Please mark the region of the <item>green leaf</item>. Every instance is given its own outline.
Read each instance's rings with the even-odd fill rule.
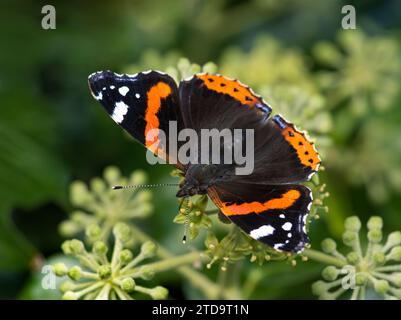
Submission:
[[[23,238],[15,227],[10,218],[9,212],[4,206],[0,211],[0,257],[1,255],[0,264],[0,270],[3,272],[17,272],[26,269],[34,253],[34,248]]]
[[[25,207],[30,207],[35,206],[48,199],[61,199],[61,196],[64,192],[64,186],[66,179],[66,171],[62,164],[52,152],[39,144],[27,135],[22,133],[7,125],[0,120],[0,153],[0,202]]]
[[[33,208],[50,201],[55,202],[63,202],[66,193],[65,188],[67,177],[67,170],[60,158],[59,153],[54,147],[57,135],[55,118],[51,108],[42,100],[32,95],[27,90],[23,92],[9,92],[1,97],[4,104],[0,110],[0,219],[0,271],[13,270],[23,270],[27,268],[34,251],[33,247],[21,236],[11,220],[10,214],[14,208]]]

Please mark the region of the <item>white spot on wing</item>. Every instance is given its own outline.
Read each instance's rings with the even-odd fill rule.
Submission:
[[[103,96],[103,95],[101,91],[97,94],[99,95],[94,95],[95,99],[98,100],[102,100]]]
[[[265,236],[272,235],[275,229],[270,225],[264,225],[260,227],[251,231],[250,234],[251,237],[255,239],[258,239]]]
[[[287,236],[289,238],[293,237],[292,236],[292,233],[288,233]]]
[[[115,87],[116,86],[112,85],[111,84],[110,89],[115,89]]]
[[[282,229],[286,231],[287,231],[291,230],[292,226],[292,223],[288,222],[287,222],[283,224]]]
[[[285,218],[285,215],[284,214],[280,214],[279,217],[283,219]]]
[[[129,92],[129,88],[127,86],[123,86],[118,89],[119,93],[123,96],[127,96],[125,95]]]
[[[115,107],[113,111],[112,118],[115,122],[120,123],[124,120],[124,116],[127,114],[129,106],[124,103],[125,102],[120,101],[115,104]]]
[[[136,93],[135,96],[138,100],[140,98],[140,94],[138,93]]]

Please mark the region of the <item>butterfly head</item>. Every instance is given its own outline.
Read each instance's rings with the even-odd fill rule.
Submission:
[[[192,196],[196,194],[207,194],[207,189],[209,186],[209,181],[202,176],[202,172],[204,173],[208,172],[204,167],[198,166],[190,166],[186,173],[185,177],[181,184],[178,192],[177,193],[177,197],[181,197]]]
[[[191,165],[186,172],[185,177],[180,186],[177,196],[178,197],[192,196],[196,194],[207,194],[208,188],[219,182],[224,180],[228,178],[228,172],[230,171],[228,167],[224,165],[204,165],[198,164],[196,165]]]

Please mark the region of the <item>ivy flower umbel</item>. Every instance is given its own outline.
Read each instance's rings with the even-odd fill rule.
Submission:
[[[334,107],[343,101],[348,102],[349,108],[355,116],[365,115],[369,110],[374,109],[379,111],[386,110],[391,107],[393,102],[400,90],[399,82],[401,73],[401,65],[399,57],[400,51],[395,39],[380,37],[368,37],[362,32],[358,30],[348,30],[341,32],[338,36],[339,48],[333,44],[326,42],[319,42],[314,49],[314,54],[318,61],[334,71],[324,71],[319,76],[320,82],[323,88],[328,90],[331,95],[329,101]]]
[[[373,289],[377,294],[381,295],[386,299],[401,299],[401,231],[391,232],[384,243],[382,229],[383,223],[381,217],[375,216],[370,218],[367,224],[367,245],[365,251],[361,245],[359,233],[361,228],[361,223],[358,217],[353,216],[346,219],[345,224],[345,230],[343,234],[343,243],[352,249],[345,255],[337,251],[337,246],[335,241],[331,239],[327,239],[322,242],[322,250],[333,258],[331,263],[322,271],[322,276],[325,281],[318,281],[313,284],[312,291],[322,299],[337,299],[347,292],[351,291],[351,299],[365,299],[368,290]]]
[[[126,300],[133,299],[132,293],[141,293],[149,296],[154,299],[163,299],[167,298],[168,290],[162,286],[158,286],[151,288],[140,285],[136,282],[150,280],[158,269],[151,266],[155,263],[143,264],[144,260],[155,256],[157,248],[153,242],[149,241],[143,243],[138,254],[135,257],[131,250],[125,247],[131,238],[131,229],[127,224],[119,223],[113,228],[114,244],[112,252],[108,254],[109,248],[104,241],[97,241],[93,243],[91,251],[87,251],[82,241],[75,239],[65,241],[62,246],[64,253],[72,256],[78,260],[79,264],[68,269],[63,263],[54,264],[53,269],[54,273],[58,276],[63,276],[67,275],[70,279],[61,284],[60,289],[63,293],[63,299],[71,300],[84,299],[96,299],[100,300],[117,299]]]
[[[61,223],[60,228],[61,235],[68,237],[73,236],[84,230],[89,241],[93,242],[97,240],[107,240],[114,225],[118,222],[129,222],[131,219],[148,217],[153,212],[152,198],[152,194],[150,190],[138,189],[131,192],[117,192],[111,189],[113,185],[135,185],[145,183],[147,179],[146,174],[142,171],[134,171],[129,178],[122,177],[118,168],[111,166],[104,169],[103,179],[99,178],[92,179],[89,188],[84,182],[80,181],[73,182],[70,188],[70,197],[71,203],[78,209],[71,213],[69,219]]]

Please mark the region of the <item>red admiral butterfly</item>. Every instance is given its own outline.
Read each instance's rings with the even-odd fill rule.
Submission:
[[[177,121],[178,130],[190,128],[198,132],[202,129],[223,128],[254,128],[254,171],[249,175],[235,175],[234,166],[191,164],[185,165],[178,162],[175,166],[183,171],[185,177],[176,196],[185,197],[196,194],[208,194],[222,213],[249,235],[277,250],[293,252],[300,252],[309,241],[305,228],[306,220],[312,201],[312,195],[310,189],[298,183],[308,181],[318,169],[320,162],[319,155],[307,137],[279,115],[269,118],[272,108],[249,88],[236,80],[232,80],[220,75],[196,74],[188,80],[181,81],[178,87],[175,82],[169,75],[155,71],[142,72],[134,75],[118,75],[108,70],[89,75],[89,86],[94,97],[101,103],[112,118],[142,144],[150,149],[157,137],[148,137],[149,129],[161,129],[168,134],[170,121]]]

